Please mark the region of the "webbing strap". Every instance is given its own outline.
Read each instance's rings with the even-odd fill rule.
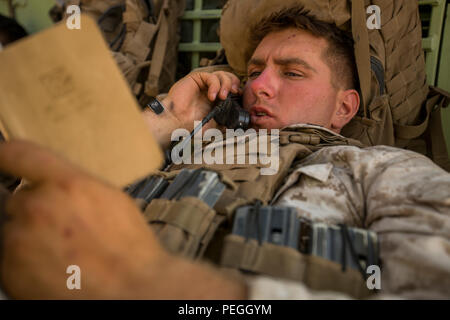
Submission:
[[[403,125],[395,124],[395,136],[399,139],[403,139],[408,140],[416,138],[423,134],[426,130],[429,124],[430,116],[434,108],[439,108],[446,107],[450,100],[450,96],[445,91],[436,88],[430,87],[430,95],[425,105],[426,117],[422,123],[418,125]]]
[[[147,81],[145,85],[145,94],[149,96],[155,96],[159,93],[159,89],[158,84],[163,65],[164,60],[169,38],[169,34],[168,11],[169,7],[168,0],[164,0],[161,10],[158,23],[160,27],[156,41],[155,46],[154,52],[152,56],[152,61]]]
[[[427,138],[429,141],[429,145],[431,145],[431,156],[433,161],[442,168],[449,172],[450,172],[450,162],[445,140],[442,128],[441,115],[441,108],[432,111],[430,118],[430,123],[428,127],[428,134]]]
[[[189,258],[200,258],[217,229],[220,224],[225,220],[225,217],[217,215],[208,205],[197,198],[193,197],[186,197],[177,201],[165,199],[154,199],[146,208],[144,214],[160,241],[167,250],[173,253]]]
[[[135,38],[137,42],[143,43],[147,46],[149,46],[155,35],[157,31],[158,27],[158,25],[153,24],[143,21],[139,27],[135,35]]]
[[[124,50],[127,53],[132,54],[135,59],[136,63],[138,64],[146,60],[146,56],[147,57],[150,50],[149,46],[158,28],[157,25],[152,24],[142,21],[139,26],[132,40],[127,41]]]
[[[163,199],[154,199],[146,209],[145,211],[145,215],[151,223],[156,222],[164,222],[180,228],[186,232],[193,235],[198,236],[205,232],[206,228],[213,220],[215,214],[213,210],[200,200],[192,197],[185,197],[182,201],[178,201]]]
[[[321,290],[331,290],[344,292],[356,298],[362,298],[368,296],[370,293],[365,284],[358,271],[348,268],[343,272],[340,264],[331,261],[317,256],[303,254],[293,248],[274,245],[266,242],[259,246],[256,240],[252,240],[246,241],[244,237],[233,235],[228,235],[225,240],[220,263],[221,267],[230,268],[262,274],[280,278],[289,279],[302,282],[312,289]]]
[[[369,102],[371,82],[370,56],[369,37],[366,25],[366,16],[364,4],[364,0],[352,0],[352,33],[355,43],[355,56],[359,79],[362,97],[361,97],[364,114],[365,119],[367,116],[367,111]]]
[[[429,144],[431,144],[431,155],[434,162],[444,169],[450,172],[450,161],[448,151],[446,145],[445,139],[442,128],[441,113],[442,108],[446,108],[450,103],[450,94],[444,90],[438,88],[432,87],[431,90],[438,93],[441,97],[441,100],[439,104],[439,108],[432,111],[430,118],[430,123],[428,127],[428,136]]]

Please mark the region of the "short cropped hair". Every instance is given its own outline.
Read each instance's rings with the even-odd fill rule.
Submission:
[[[262,41],[262,39],[270,33],[280,31],[289,28],[296,28],[304,30],[317,37],[326,39],[329,47],[321,54],[324,60],[330,68],[332,77],[331,81],[334,88],[353,89],[359,88],[354,52],[354,43],[351,34],[340,29],[336,25],[317,20],[306,13],[302,7],[284,9],[274,13],[261,21],[251,29],[251,39],[256,44]]]

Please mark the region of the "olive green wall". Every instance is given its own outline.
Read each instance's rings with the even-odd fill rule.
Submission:
[[[438,74],[437,86],[442,88],[450,92],[450,5],[448,3],[446,13],[445,24],[442,38],[443,42],[441,49],[440,62]],[[450,106],[443,110],[442,113],[443,129],[446,137],[447,149],[450,155]]]
[[[30,33],[34,33],[41,30],[46,28],[52,25],[52,22],[48,14],[50,8],[55,4],[55,0],[15,0],[14,3],[23,4],[16,8],[16,18],[21,25]],[[9,14],[6,0],[0,0],[0,12],[1,14],[9,16]]]

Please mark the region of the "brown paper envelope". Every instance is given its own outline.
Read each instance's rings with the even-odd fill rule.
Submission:
[[[10,139],[19,138],[32,141],[56,151],[93,174],[117,186],[123,186],[150,173],[162,164],[162,154],[157,143],[143,119],[136,101],[115,62],[94,20],[87,16],[81,15],[81,29],[68,30],[65,22],[13,44],[0,53],[0,120]]]

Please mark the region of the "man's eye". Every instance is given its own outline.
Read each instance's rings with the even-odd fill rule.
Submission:
[[[248,76],[250,78],[254,78],[258,77],[261,73],[262,72],[256,71],[252,71],[254,72],[250,72]]]
[[[289,77],[303,77],[303,75],[299,73],[293,72],[285,72],[285,75]]]

